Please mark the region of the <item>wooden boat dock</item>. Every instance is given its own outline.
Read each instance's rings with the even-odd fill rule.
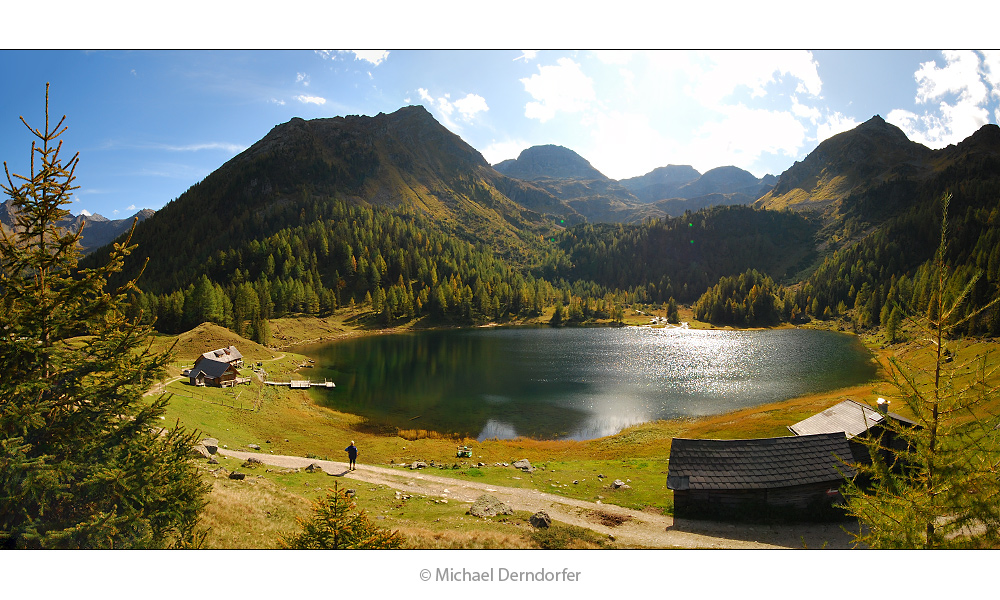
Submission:
[[[266,381],[264,383],[265,385],[280,386],[286,386],[291,388],[289,389],[307,389],[313,387],[335,388],[334,382],[326,380],[322,382],[313,382],[308,379],[304,380],[293,380],[284,382]]]

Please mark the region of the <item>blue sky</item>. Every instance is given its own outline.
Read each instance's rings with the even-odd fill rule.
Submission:
[[[22,114],[32,125],[41,125],[45,83],[51,82],[51,111],[67,117],[66,150],[81,152],[76,199],[72,209],[121,219],[141,208],[158,209],[280,124],[296,116],[308,119],[355,114],[372,115],[422,103],[442,123],[496,164],[535,144],[559,144],[575,150],[606,175],[618,179],[640,175],[666,164],[689,164],[701,171],[733,164],[757,175],[778,174],[813,150],[821,140],[878,115],[901,127],[910,138],[936,149],[957,142],[1000,117],[1000,53],[966,51],[660,51],[382,50],[149,51],[1,50],[0,55],[0,156],[14,172],[26,171],[30,136],[17,117]]]

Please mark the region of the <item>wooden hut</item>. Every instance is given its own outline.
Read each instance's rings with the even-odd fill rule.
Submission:
[[[239,372],[231,363],[206,358],[198,361],[195,366],[188,374],[191,385],[202,386],[229,387],[237,384]]]
[[[672,442],[666,487],[674,491],[674,516],[682,518],[717,518],[743,520],[773,517],[788,519],[823,519],[840,517],[843,513],[833,505],[842,499],[838,488],[855,473],[851,451],[844,433],[821,434],[770,438],[731,440],[674,438]]]

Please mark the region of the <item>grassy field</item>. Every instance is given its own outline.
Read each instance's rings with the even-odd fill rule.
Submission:
[[[360,417],[316,405],[306,391],[261,385],[256,376],[251,384],[229,389],[195,388],[176,375],[202,352],[234,343],[251,363],[262,362],[270,380],[290,380],[307,360],[304,356],[258,346],[214,325],[203,325],[181,336],[157,338],[156,345],[166,349],[177,339],[175,361],[165,391],[173,395],[166,414],[167,427],[176,422],[216,439],[230,449],[247,450],[249,444],[259,444],[262,452],[346,461],[343,449],[354,439],[361,450],[359,462],[384,466],[421,460],[436,463],[432,474],[506,486],[532,488],[569,497],[667,513],[672,511],[672,493],[665,487],[671,438],[748,438],[790,435],[786,427],[847,398],[870,402],[880,395],[892,397],[884,381],[884,371],[871,383],[705,418],[652,422],[630,427],[615,435],[589,441],[490,440],[458,439],[429,432],[377,430]],[[296,519],[307,516],[312,502],[332,484],[328,475],[258,468],[242,481],[232,481],[212,469],[239,467],[224,459],[215,467],[196,461],[213,487],[202,524],[209,530],[206,545],[213,548],[275,548],[279,539],[297,529]],[[392,489],[376,486],[358,490],[357,504],[379,523],[405,534],[409,548],[475,548],[604,547],[608,543],[588,530],[561,525],[542,535],[526,524],[529,514],[484,521],[465,514],[466,507],[418,497],[400,503]],[[340,314],[330,319],[279,320],[272,329],[282,332],[284,345],[314,340],[316,331],[326,340],[366,334],[364,319],[357,314]],[[895,352],[918,362],[926,360],[914,343],[879,350],[880,340],[874,336],[865,340],[882,361]],[[976,342],[962,346],[955,363],[998,346],[994,342]],[[538,469],[529,475],[498,465],[525,458]],[[469,445],[473,458],[456,459],[455,445]],[[630,490],[612,490],[609,483],[617,479],[629,482]],[[648,312],[628,316],[634,324],[648,324]]]

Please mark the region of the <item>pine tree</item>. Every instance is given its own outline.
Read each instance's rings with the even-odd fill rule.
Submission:
[[[47,87],[45,129],[28,128],[41,144],[32,143],[30,175],[12,175],[4,162],[7,184],[2,186],[17,214],[15,231],[0,240],[0,548],[145,548],[191,546],[199,541],[195,529],[206,489],[187,457],[195,437],[178,426],[168,431],[160,427],[166,397],[147,402],[141,395],[162,373],[171,356],[152,352],[148,344],[151,328],[125,316],[130,295],[140,293],[134,281],[112,292],[105,291],[107,276],[119,272],[134,246],[115,244],[105,265],[92,269],[77,269],[81,231],[65,232],[55,224],[68,213],[78,155],[63,164],[60,154],[64,118],[50,128]]]
[[[314,511],[311,519],[307,521],[297,519],[302,530],[299,534],[282,540],[282,544],[285,548],[298,549],[397,549],[402,547],[403,537],[397,532],[379,527],[372,523],[363,510],[352,513],[356,506],[348,495],[335,484],[335,488],[329,492],[325,498],[314,503]]]
[[[997,389],[989,383],[995,380],[996,368],[989,368],[985,355],[963,362],[954,360],[956,341],[951,337],[969,319],[996,304],[998,300],[970,309],[966,305],[979,276],[974,276],[961,291],[950,299],[946,294],[952,274],[945,260],[947,253],[947,213],[950,196],[944,196],[941,239],[929,279],[929,316],[913,311],[909,321],[931,356],[916,356],[910,362],[892,358],[888,366],[897,398],[906,406],[920,427],[910,427],[885,418],[887,433],[871,437],[866,441],[873,463],[858,465],[859,474],[845,491],[847,513],[857,517],[866,529],[856,535],[857,542],[872,548],[933,548],[983,545],[994,548],[1000,539],[1000,415],[996,415]]]

